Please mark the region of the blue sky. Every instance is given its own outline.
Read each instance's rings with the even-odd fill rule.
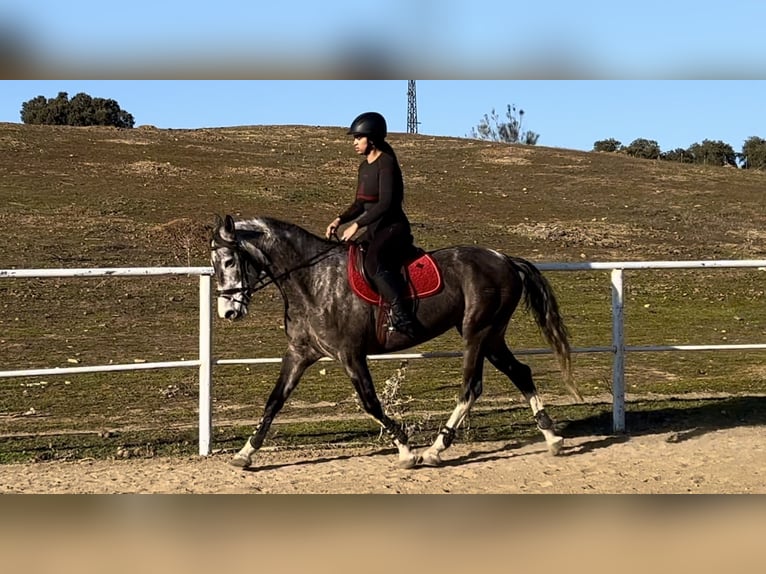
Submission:
[[[589,150],[596,140],[614,137],[626,145],[638,137],[657,140],[663,150],[685,148],[704,139],[723,140],[738,151],[748,136],[766,137],[766,57],[766,3],[753,0],[644,0],[638,3],[592,0],[538,2],[402,0],[368,2],[297,0],[218,0],[213,3],[136,0],[106,11],[101,3],[78,0],[5,0],[0,8],[0,66],[8,78],[0,86],[0,121],[18,122],[21,103],[39,95],[55,97],[59,91],[114,98],[137,122],[170,129],[262,124],[346,125],[360,111],[378,110],[388,117],[392,132],[406,130],[406,80],[355,80],[351,78],[421,78],[417,83],[420,133],[464,137],[493,108],[502,115],[508,103],[525,110],[526,127],[540,134],[539,145]]]
[[[220,0],[202,3],[174,0],[135,0],[106,10],[103,4],[81,0],[6,0],[0,8],[0,26],[7,39],[11,31],[28,50],[60,68],[71,62],[109,74],[121,71],[139,73],[159,67],[166,72],[183,65],[202,67],[206,72],[234,68],[251,77],[253,71],[294,74],[333,70],[337,62],[371,58],[405,68],[417,68],[422,72],[394,76],[451,78],[528,77],[538,74],[558,78],[562,73],[615,78],[724,77],[764,77],[766,3],[755,0],[643,0],[639,2],[618,2],[614,0],[550,0],[546,2],[516,2],[509,0],[438,1],[434,0],[388,0],[381,2],[294,0]]]
[[[589,151],[598,139],[615,138],[627,145],[636,138],[656,139],[662,150],[685,148],[704,139],[723,140],[739,152],[746,138],[755,135],[766,138],[766,81],[602,80],[489,80],[417,80],[419,134],[465,137],[493,107],[502,117],[509,103],[525,110],[525,127],[540,134],[539,145]],[[71,97],[82,91],[94,97],[112,98],[134,116],[136,125],[149,124],[161,128],[187,129],[249,125],[302,125],[347,126],[358,112],[377,109],[387,117],[392,132],[406,132],[407,110],[407,80],[5,80],[0,82],[0,122],[19,122],[21,103],[39,95],[51,98],[63,90]]]

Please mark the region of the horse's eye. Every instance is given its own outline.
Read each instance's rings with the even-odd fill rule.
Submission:
[[[231,259],[229,259],[224,262],[224,267],[226,268],[230,268],[234,266],[234,261]]]

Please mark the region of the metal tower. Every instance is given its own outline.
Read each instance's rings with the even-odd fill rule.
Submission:
[[[407,132],[417,134],[418,132],[417,108],[416,99],[416,80],[409,80],[407,93],[408,99],[407,124]]]

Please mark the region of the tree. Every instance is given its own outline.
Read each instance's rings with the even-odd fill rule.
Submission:
[[[46,105],[42,111],[42,115],[43,123],[54,125],[66,125],[68,110],[68,94],[65,92],[60,92],[55,99],[48,100]]]
[[[134,119],[132,115],[121,109],[118,103],[112,99],[94,98],[84,93],[79,93],[70,100],[66,92],[60,92],[56,98],[47,99],[43,96],[38,96],[22,104],[21,113],[21,121],[26,124],[85,126],[95,125],[128,128],[134,128]]]
[[[22,123],[39,124],[43,122],[48,103],[45,97],[41,95],[22,104],[21,115]]]
[[[619,151],[622,147],[622,143],[614,138],[608,138],[610,139],[596,141],[593,145],[593,151],[600,152],[615,152]]]
[[[737,167],[737,154],[730,145],[718,140],[714,141],[705,139],[702,143],[694,143],[686,150],[694,156],[694,163],[700,164],[721,166],[726,165]]]
[[[694,163],[695,159],[693,154],[687,150],[680,148],[675,148],[677,149],[666,152],[662,152],[660,155],[661,160],[669,161],[673,161],[683,163]]]
[[[485,114],[477,127],[471,129],[471,137],[482,140],[509,143],[520,143],[528,145],[536,145],[539,138],[539,134],[528,130],[524,132],[522,123],[523,123],[524,110],[517,110],[516,105],[508,105],[506,112],[507,121],[503,123],[493,107],[490,114]]]
[[[69,102],[69,107],[67,117],[67,125],[78,126],[83,126],[96,125],[95,114],[95,109],[92,97],[84,93],[77,93]]]
[[[742,169],[751,169],[766,170],[766,140],[756,136],[752,136],[745,141],[740,156],[742,159]]]
[[[646,159],[658,159],[660,156],[660,147],[656,141],[642,138],[637,138],[624,149],[626,153],[631,156]]]

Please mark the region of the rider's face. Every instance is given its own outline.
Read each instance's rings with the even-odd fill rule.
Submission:
[[[363,155],[366,154],[369,143],[368,137],[360,135],[355,135],[353,142],[355,152],[359,155]]]

